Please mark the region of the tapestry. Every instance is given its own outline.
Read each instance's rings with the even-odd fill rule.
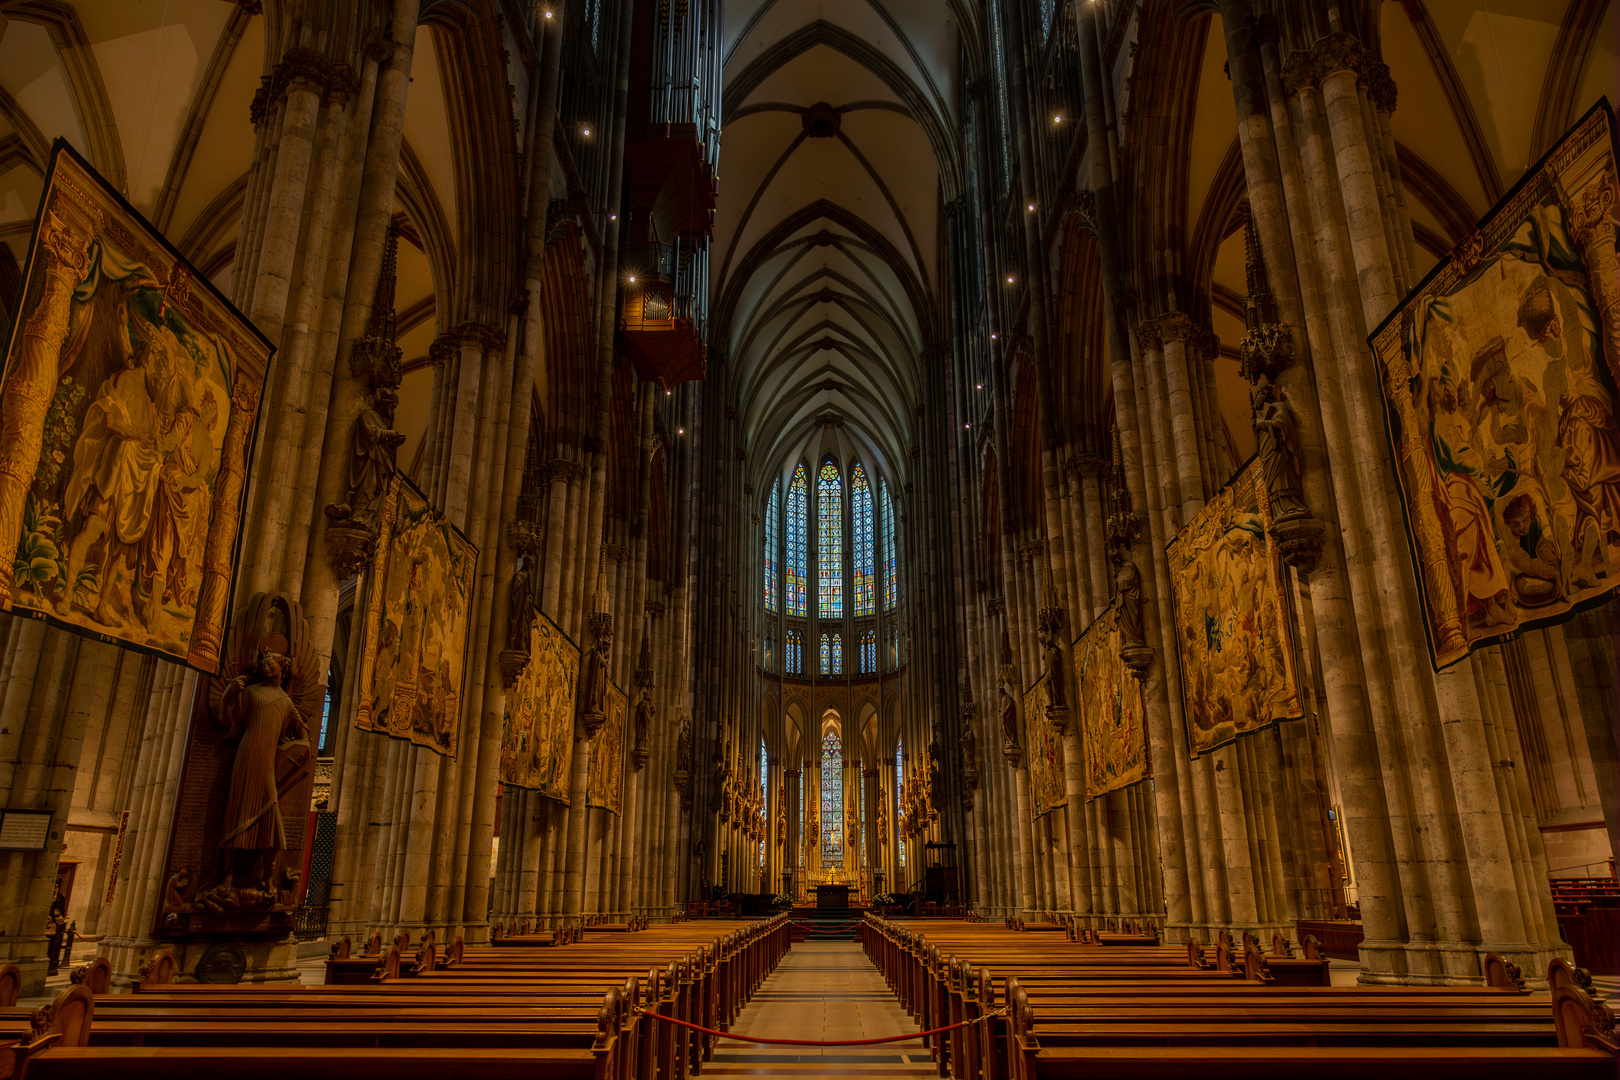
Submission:
[[[1049,698],[1047,681],[1044,675],[1024,694],[1023,706],[1032,818],[1037,819],[1054,809],[1067,804],[1063,754],[1061,739],[1054,730],[1047,714]]]
[[[356,727],[382,733],[455,757],[459,747],[460,715],[477,550],[403,474],[396,474],[383,500],[374,565],[367,577]]]
[[[0,535],[17,538],[12,576],[0,575],[0,608],[211,673],[218,670],[237,568],[251,448],[272,345],[138,213],[126,204],[80,156],[59,140],[53,150],[0,384]]]
[[[531,625],[528,663],[506,697],[506,711],[501,754],[500,779],[505,784],[534,790],[565,803],[570,799],[570,775],[574,728],[575,694],[581,659],[580,649],[542,613]]]
[[[1150,775],[1141,684],[1120,660],[1121,637],[1117,604],[1112,604],[1079,636],[1072,648],[1078,702],[1077,717],[1087,801],[1146,779]]]
[[[1274,722],[1303,716],[1297,670],[1297,654],[1280,553],[1272,532],[1268,495],[1258,459],[1252,459],[1167,546],[1185,721],[1193,757]]]
[[[1614,122],[1606,105],[1595,106],[1369,338],[1379,362],[1388,432],[1399,481],[1432,662],[1437,670],[1525,628],[1555,621],[1610,596],[1620,578],[1620,434],[1615,415],[1615,373],[1620,361],[1620,328],[1600,315],[1617,303]]]
[[[628,696],[610,681],[608,686],[606,720],[592,739],[586,802],[588,807],[607,809],[616,814],[620,813],[625,732],[628,709]]]

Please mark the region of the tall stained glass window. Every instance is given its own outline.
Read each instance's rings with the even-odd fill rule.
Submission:
[[[863,675],[877,672],[877,650],[875,629],[869,626],[860,631],[860,653],[859,657],[860,671]]]
[[[776,613],[779,607],[778,548],[780,477],[773,482],[765,513],[764,588],[764,607],[767,612]]]
[[[852,469],[850,488],[852,519],[852,575],[851,586],[855,617],[874,615],[876,603],[876,577],[874,559],[873,514],[873,497],[864,469],[858,462]]]
[[[842,645],[840,633],[835,632],[831,634],[831,674],[836,676],[842,674]]]
[[[784,660],[784,674],[798,675],[803,673],[802,658],[803,639],[802,632],[796,629],[789,629],[785,637]]]
[[[897,750],[895,760],[895,788],[897,803],[895,819],[898,823],[900,810],[899,797],[904,785],[904,771],[903,738],[897,741]],[[897,839],[897,848],[898,866],[903,869],[906,863],[906,855],[903,834],[898,834]]]
[[[796,469],[789,487],[786,505],[786,546],[785,569],[786,593],[785,599],[786,613],[790,616],[805,617],[807,613],[807,517],[808,483],[805,467],[801,463]]]
[[[829,730],[822,740],[822,794],[821,798],[822,832],[822,853],[824,865],[841,866],[843,857],[843,757],[840,737],[836,730]]]
[[[818,616],[824,619],[841,618],[843,610],[842,492],[839,469],[830,459],[821,466],[818,483],[818,514],[819,522],[817,560],[819,582],[818,601]]]
[[[893,505],[886,480],[880,480],[881,513],[883,544],[883,574],[884,610],[892,610],[898,605],[898,561],[896,543],[895,518]]]
[[[759,769],[761,801],[765,811],[767,826],[760,840],[759,857],[761,869],[765,865],[767,853],[767,842],[770,835],[769,778],[768,758],[765,741],[762,737],[760,747],[760,765]]]
[[[820,674],[825,676],[842,674],[842,653],[841,634],[837,632],[822,632],[819,646]]]

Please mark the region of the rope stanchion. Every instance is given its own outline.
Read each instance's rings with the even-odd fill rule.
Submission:
[[[914,1033],[869,1039],[824,1041],[753,1037],[737,1035],[705,1027],[677,1018],[642,1009],[635,1010],[639,1015],[679,1025],[704,1034],[735,1041],[757,1044],[801,1046],[855,1046],[891,1043],[933,1036],[968,1026],[1003,1015],[1008,1011],[1004,1005],[973,1019]]]
[[[791,925],[813,933],[842,933],[850,929],[860,926],[861,922],[857,920],[832,928],[823,928],[795,921]]]

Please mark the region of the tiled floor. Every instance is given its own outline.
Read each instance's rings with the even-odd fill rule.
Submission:
[[[763,984],[731,1029],[734,1034],[762,1037],[816,1040],[848,1040],[889,1036],[918,1030],[859,946],[851,941],[795,944],[774,973]],[[704,1066],[701,1076],[780,1076],[793,1078],[883,1076],[936,1076],[930,1056],[919,1040],[860,1047],[807,1047],[760,1045],[721,1040],[712,1061]]]

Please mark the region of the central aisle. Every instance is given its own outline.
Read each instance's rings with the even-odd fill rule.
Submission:
[[[918,1030],[856,942],[796,943],[741,1013],[731,1030],[735,1034],[759,1037],[828,1040],[876,1038]],[[701,1076],[781,1075],[798,1077],[903,1076],[932,1076],[937,1074],[926,1048],[917,1040],[862,1047],[804,1047],[759,1045],[720,1040],[712,1061],[704,1066]]]

